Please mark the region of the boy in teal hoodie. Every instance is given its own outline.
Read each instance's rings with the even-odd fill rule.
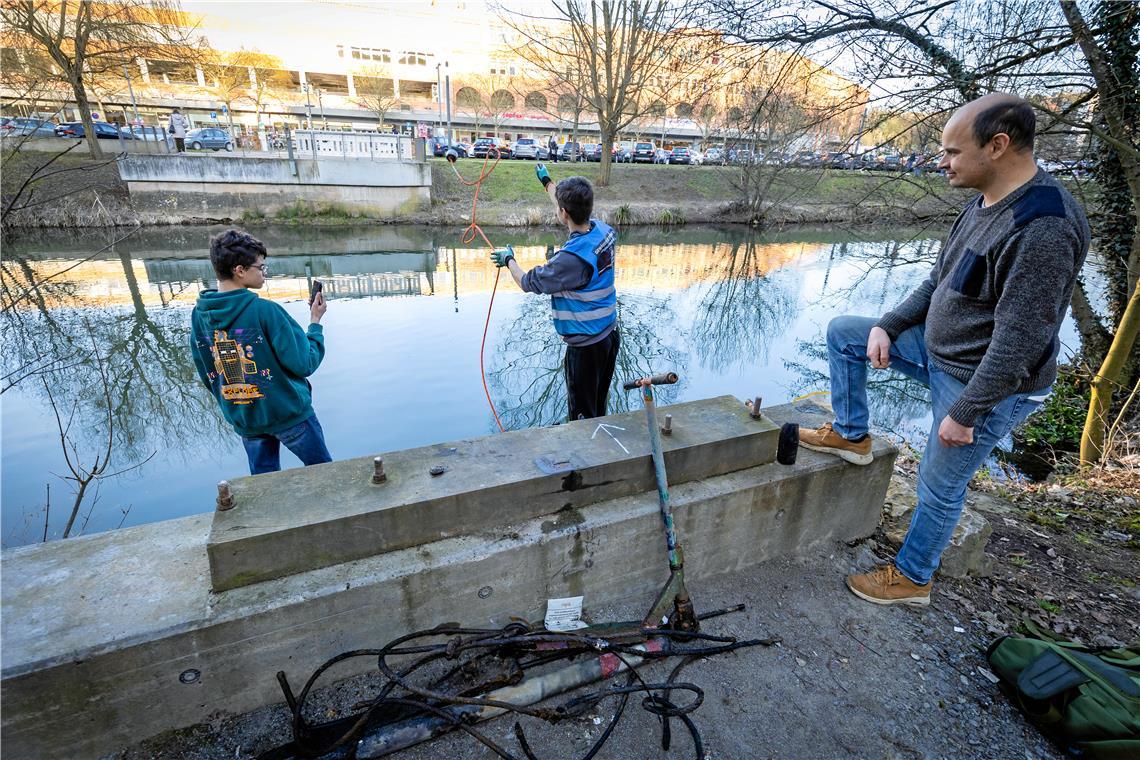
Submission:
[[[306,466],[332,461],[312,406],[311,387],[306,378],[315,372],[325,355],[321,319],[328,307],[319,291],[311,304],[311,323],[305,332],[280,306],[251,292],[264,286],[267,270],[265,244],[248,234],[232,228],[211,239],[210,259],[218,278],[218,288],[202,290],[192,314],[191,350],[200,378],[216,397],[225,418],[242,438],[252,475],[280,470],[280,444],[284,443]]]

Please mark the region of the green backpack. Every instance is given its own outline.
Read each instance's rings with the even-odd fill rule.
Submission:
[[[1055,738],[1074,754],[1083,757],[1111,760],[1135,760],[1140,757],[1140,652],[1135,649],[1096,649],[1065,641],[1054,640],[1034,626],[1029,626],[1030,633],[1037,637],[1004,636],[994,641],[986,651],[989,664],[1019,708],[1043,730]]]

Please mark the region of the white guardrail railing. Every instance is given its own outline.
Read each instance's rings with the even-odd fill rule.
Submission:
[[[320,157],[365,158],[377,160],[411,160],[415,158],[412,139],[410,136],[354,131],[294,130],[291,135],[295,158]]]

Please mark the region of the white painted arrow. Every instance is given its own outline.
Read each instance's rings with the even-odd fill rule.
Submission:
[[[599,423],[591,437],[592,440],[596,437],[599,431],[603,431],[627,454],[631,453],[617,438],[611,431],[611,429],[625,432],[625,428],[619,426],[603,423]]]

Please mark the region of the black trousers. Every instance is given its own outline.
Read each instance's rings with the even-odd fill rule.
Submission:
[[[607,399],[614,372],[620,341],[616,325],[614,330],[602,341],[583,347],[567,346],[564,364],[568,395],[570,420],[595,418],[606,414]]]

